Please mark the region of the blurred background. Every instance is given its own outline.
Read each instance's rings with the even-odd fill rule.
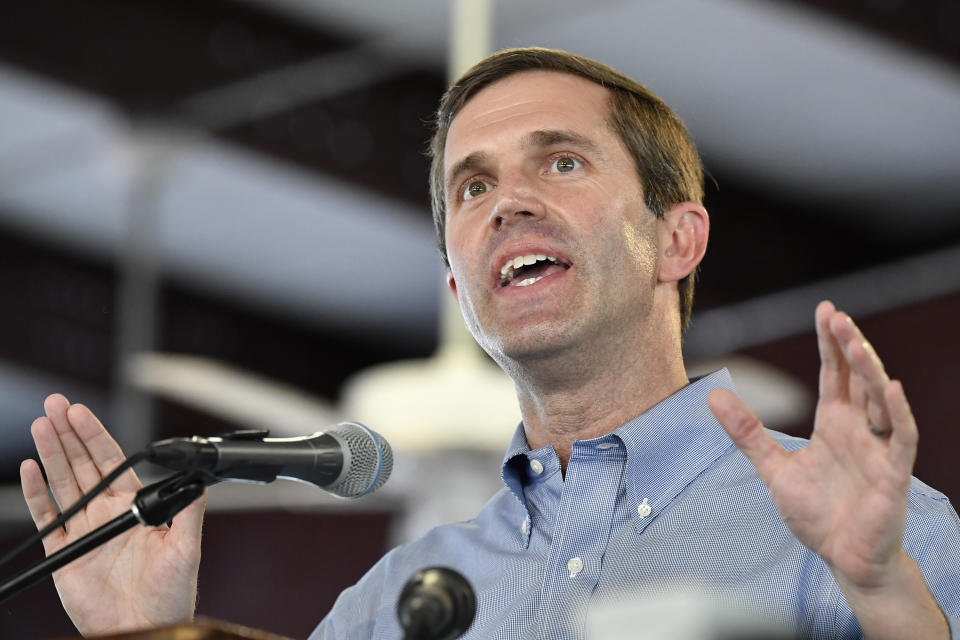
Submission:
[[[916,475],[949,495],[960,496],[960,484],[950,467],[958,443],[949,399],[960,380],[960,11],[955,0],[653,0],[641,2],[375,0],[33,0],[0,4],[0,546],[9,547],[32,531],[18,488],[18,462],[34,452],[28,431],[47,394],[55,390],[94,409],[129,452],[159,438],[263,426],[276,435],[309,434],[341,419],[362,420],[386,436],[397,452],[395,476],[383,491],[360,502],[335,501],[316,489],[290,483],[214,487],[204,546],[198,613],[305,638],[343,588],[353,583],[388,547],[445,520],[467,518],[497,489],[500,457],[519,418],[510,384],[470,342],[445,297],[427,199],[429,121],[450,73],[481,51],[531,44],[565,49],[606,62],[649,86],[682,115],[710,172],[707,201],[713,228],[685,348],[692,372],[729,366],[740,391],[770,426],[799,435],[809,434],[818,364],[812,321],[815,302],[828,297],[859,319],[893,376],[903,380],[922,432]],[[73,632],[50,583],[0,605],[0,637],[66,636]]]

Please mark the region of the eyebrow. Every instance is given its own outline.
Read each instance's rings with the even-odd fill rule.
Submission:
[[[601,154],[601,150],[598,144],[591,139],[581,134],[571,130],[537,130],[528,134],[525,138],[522,144],[523,147],[546,147],[560,145],[572,145],[596,154]]]
[[[521,142],[521,148],[543,148],[561,145],[571,145],[599,156],[603,155],[600,146],[590,138],[571,130],[536,130],[527,134]],[[489,161],[490,157],[486,152],[478,151],[468,155],[454,164],[451,169],[445,185],[447,196],[454,189],[456,182],[462,174],[470,172]]]

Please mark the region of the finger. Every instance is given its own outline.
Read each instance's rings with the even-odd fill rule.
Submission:
[[[877,427],[883,429],[892,428],[885,394],[886,388],[890,381],[882,362],[870,343],[863,339],[861,332],[851,322],[851,337],[845,347],[851,366],[852,376],[856,377],[863,389],[866,404],[861,405],[867,410],[869,421]]]
[[[828,301],[822,301],[817,307],[815,314],[815,324],[817,336],[817,342],[821,363],[819,385],[819,392],[821,400],[828,402],[837,400],[844,401],[848,399],[849,367],[842,349],[834,333],[830,328],[832,319],[838,315],[834,305]]]
[[[848,387],[849,389],[849,402],[856,407],[862,409],[865,413],[868,406],[869,400],[864,381],[862,378],[856,375],[851,375]]]
[[[761,480],[768,485],[775,475],[776,471],[789,455],[765,430],[761,422],[745,403],[729,390],[715,390],[709,394],[707,399],[710,409],[733,441],[754,465]]]
[[[911,474],[916,456],[919,437],[916,423],[900,381],[892,381],[886,386],[885,396],[892,427],[890,443],[891,458],[894,464],[907,475]]]
[[[77,484],[73,469],[64,451],[62,443],[50,418],[46,417],[36,418],[31,427],[31,433],[41,462],[45,471],[54,498],[61,507],[65,508],[76,502],[81,497],[81,492]]]
[[[51,499],[38,464],[33,460],[26,460],[21,463],[20,470],[21,485],[24,498],[32,519],[38,530],[47,526],[57,517],[58,513],[55,505]],[[62,529],[57,529],[43,539],[44,548],[48,555],[61,546],[64,534]]]
[[[61,394],[52,394],[45,399],[44,406],[45,412],[55,428],[67,461],[71,468],[77,485],[82,493],[86,493],[101,480],[102,476],[91,458],[89,453],[75,431],[68,417],[70,405],[67,399]],[[62,507],[70,506],[61,502]]]
[[[95,415],[84,404],[73,404],[67,411],[67,417],[84,448],[89,454],[89,458],[95,466],[98,478],[107,475],[124,462],[125,458],[122,450]],[[140,489],[141,485],[136,475],[131,469],[118,476],[111,486],[112,491],[136,491]]]
[[[852,365],[859,365],[864,370],[857,373],[866,373],[871,377],[883,379],[884,383],[888,381],[883,364],[873,347],[850,316],[842,312],[838,312],[830,321],[830,330],[835,336],[843,351],[845,359]],[[851,349],[856,347],[863,349],[857,351],[857,358],[855,362]]]

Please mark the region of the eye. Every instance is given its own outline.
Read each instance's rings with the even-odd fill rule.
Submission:
[[[484,180],[477,179],[469,182],[466,186],[462,193],[463,200],[468,200],[484,194],[488,191],[493,189],[492,185]]]
[[[555,159],[550,166],[550,171],[553,173],[565,173],[581,167],[582,163],[576,158],[569,156],[562,156]]]

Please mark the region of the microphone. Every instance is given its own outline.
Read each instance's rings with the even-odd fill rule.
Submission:
[[[338,497],[355,498],[369,494],[384,484],[392,471],[393,459],[392,450],[384,438],[364,425],[345,421],[328,430],[301,437],[287,438],[266,438],[267,431],[240,432],[220,437],[173,438],[152,443],[147,449],[147,460],[172,470],[202,472],[219,479],[232,479],[268,483],[280,477],[312,484]]]
[[[400,624],[404,631],[404,640],[452,640],[461,636],[472,624],[476,610],[476,598],[474,590],[464,576],[452,569],[443,567],[431,567],[417,572],[404,585],[397,604],[397,613]]]

